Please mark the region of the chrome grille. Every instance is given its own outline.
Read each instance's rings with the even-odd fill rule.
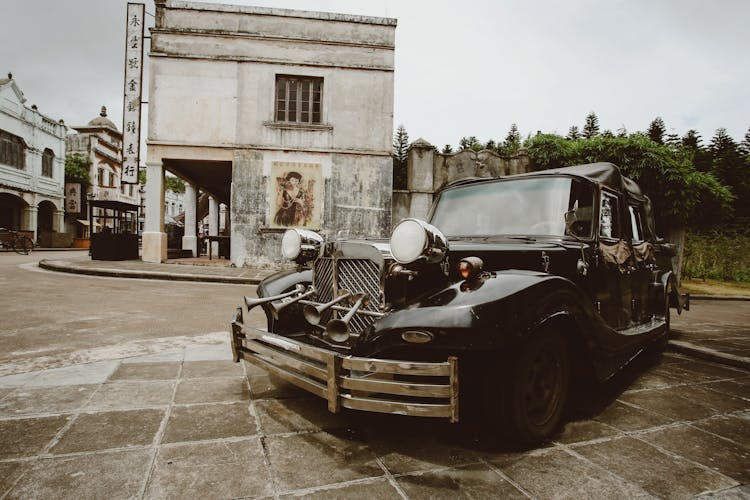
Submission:
[[[354,294],[363,292],[368,295],[370,302],[360,310],[378,312],[380,299],[380,269],[376,263],[367,259],[335,259],[336,270],[334,274],[334,259],[328,258],[321,258],[316,260],[313,270],[313,279],[319,302],[325,303],[332,300],[338,290],[348,290]],[[355,314],[350,323],[352,333],[360,333],[375,321],[375,317],[359,314]],[[330,320],[332,316],[331,311],[327,311],[321,320],[321,325]]]

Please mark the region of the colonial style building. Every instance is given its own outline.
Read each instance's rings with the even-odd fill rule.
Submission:
[[[40,113],[35,105],[26,106],[27,101],[12,75],[8,73],[8,78],[0,79],[0,227],[33,232],[35,240],[42,235],[64,231],[64,169],[66,128],[62,120],[56,121]]]
[[[165,260],[167,253],[164,220],[164,171],[169,171],[186,181],[184,247],[196,252],[197,193],[209,193],[209,233],[218,235],[220,204],[227,205],[230,215],[231,261],[236,265],[269,263],[279,259],[278,245],[282,231],[291,226],[335,233],[345,231],[352,236],[387,236],[391,223],[392,167],[391,153],[394,79],[395,20],[361,16],[167,0],[156,0],[156,25],[151,31],[146,218],[143,240],[143,260],[157,262]]]
[[[86,194],[88,200],[122,202],[138,206],[140,202],[139,185],[121,184],[122,154],[122,134],[111,120],[107,116],[107,108],[103,106],[98,116],[89,121],[87,125],[75,126],[71,127],[78,133],[68,135],[66,139],[67,145],[67,154],[72,155],[77,154],[85,156],[90,162],[90,176],[92,184]],[[80,238],[85,232],[85,226],[88,222],[88,215],[85,211],[86,204],[81,203],[81,213],[68,213],[69,231],[73,232]],[[95,208],[93,213],[99,221],[107,221],[98,217],[106,216],[106,208]],[[132,227],[131,231],[135,232],[138,228]]]

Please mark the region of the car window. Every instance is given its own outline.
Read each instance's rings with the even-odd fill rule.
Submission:
[[[630,205],[629,210],[632,232],[632,240],[635,242],[640,242],[644,240],[644,235],[641,215],[637,207]]]
[[[590,236],[593,190],[590,184],[566,177],[549,176],[542,178],[524,178],[476,184],[449,189],[441,193],[432,214],[431,223],[441,230],[448,237],[483,235],[542,235],[563,236],[566,230],[565,213],[574,209],[582,227],[579,233],[583,236]]]
[[[618,200],[614,194],[612,194],[602,190],[600,212],[600,226],[599,233],[601,237],[617,239],[621,238],[619,215]]]

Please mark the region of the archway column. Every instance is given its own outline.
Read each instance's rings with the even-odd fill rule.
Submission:
[[[218,236],[219,226],[219,203],[217,199],[212,196],[209,199],[209,236]],[[212,253],[218,256],[219,248],[218,242],[214,241],[216,242],[211,242],[212,247],[211,250]]]
[[[162,162],[146,162],[146,189],[145,220],[144,231],[142,237],[142,261],[147,262],[161,263],[167,259],[167,236],[164,230],[164,180],[165,172]]]
[[[53,231],[58,232],[56,233],[61,233],[65,232],[65,224],[64,220],[65,216],[65,210],[55,210],[53,213]]]
[[[182,239],[182,248],[191,250],[194,257],[198,257],[197,238],[196,234],[197,216],[197,189],[195,184],[189,182],[185,182],[184,208],[185,212],[184,227],[184,235]]]
[[[23,208],[23,214],[22,225],[21,229],[25,231],[33,231],[33,240],[36,241],[37,239],[38,212],[38,208],[35,206],[31,206]]]

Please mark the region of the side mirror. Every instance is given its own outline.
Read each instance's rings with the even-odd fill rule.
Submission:
[[[576,213],[576,209],[572,209],[565,212],[564,217],[566,232],[572,233],[572,228],[573,224],[577,221]]]
[[[572,209],[564,213],[564,218],[566,230],[566,234],[570,235],[581,243],[581,258],[577,261],[576,270],[579,275],[584,276],[588,275],[588,265],[584,250],[584,244],[576,233],[574,225],[578,220],[576,214],[576,209]]]

